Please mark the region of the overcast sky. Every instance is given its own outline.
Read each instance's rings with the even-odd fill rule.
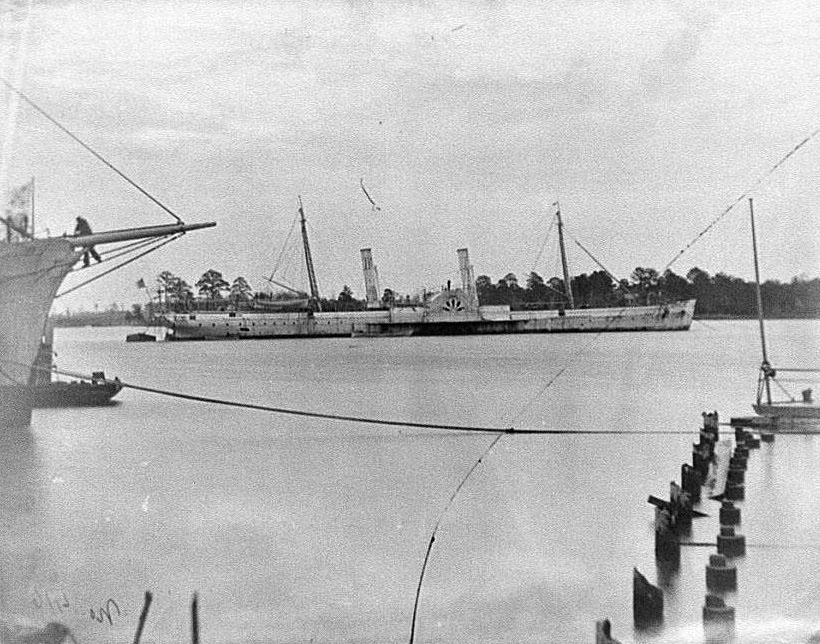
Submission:
[[[208,267],[222,271],[229,280],[241,274],[258,288],[277,263],[301,194],[309,221],[318,280],[323,295],[336,296],[344,283],[363,296],[359,248],[372,247],[383,287],[410,292],[458,278],[456,248],[469,247],[476,273],[498,279],[511,270],[522,279],[533,268],[546,277],[560,273],[552,232],[542,253],[554,201],[560,200],[568,232],[620,278],[639,266],[664,267],[685,245],[794,146],[820,126],[820,11],[813,2],[446,2],[94,1],[34,2],[21,83],[31,98],[188,222],[216,220],[217,228],[195,233],[57,303],[57,310],[140,300],[134,283],[168,268],[193,283]],[[171,218],[32,110],[21,104],[15,121],[4,114],[2,133],[10,153],[7,181],[12,185],[37,177],[37,224],[56,234],[72,230],[75,216],[85,214],[95,230],[171,222]],[[820,135],[754,190],[764,278],[820,275]],[[745,202],[671,267],[683,275],[693,266],[749,278],[753,273]],[[4,73],[11,77],[24,11],[5,18]],[[285,253],[277,274],[299,284],[304,272],[294,250]],[[588,273],[597,267],[570,241],[571,271]],[[361,177],[381,209],[375,212],[360,187]]]

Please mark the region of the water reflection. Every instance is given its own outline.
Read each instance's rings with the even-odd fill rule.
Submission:
[[[20,612],[29,604],[32,582],[37,578],[41,560],[40,536],[43,529],[43,514],[44,498],[48,483],[45,479],[42,455],[35,438],[29,428],[1,428],[0,433],[0,497],[2,501],[2,512],[0,516],[0,564],[2,571],[0,578],[0,611],[7,614]]]

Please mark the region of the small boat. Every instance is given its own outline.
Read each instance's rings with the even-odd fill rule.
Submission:
[[[71,381],[67,382],[57,381],[29,387],[30,404],[32,408],[74,407],[87,406],[102,406],[112,404],[112,398],[118,394],[122,387],[117,377],[112,381],[106,380],[104,372],[93,372],[91,381]]]
[[[137,332],[139,333],[128,334],[126,337],[126,342],[156,342],[156,336],[152,334],[145,332]]]
[[[766,342],[755,228],[753,203],[751,197],[749,201],[755,273],[757,306],[762,355],[762,359],[758,379],[756,401],[753,408],[760,418],[756,425],[765,425],[769,429],[785,431],[812,431],[812,424],[815,432],[820,433],[820,407],[814,399],[810,388],[803,389],[799,399],[791,395],[777,379],[778,374],[786,373],[801,374],[820,373],[820,369],[804,368],[774,368],[769,361]],[[789,398],[781,400],[774,400],[772,394],[773,384]]]
[[[48,321],[41,343],[38,354],[33,366],[25,395],[29,406],[33,408],[73,407],[82,406],[100,406],[112,404],[112,399],[123,388],[118,379],[108,380],[103,371],[93,372],[91,380],[56,381],[51,378],[55,367],[52,360],[53,352],[53,325]]]

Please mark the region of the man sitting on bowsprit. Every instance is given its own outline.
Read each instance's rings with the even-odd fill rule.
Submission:
[[[74,232],[75,235],[91,235],[92,231],[88,221],[79,215],[76,219],[76,224]],[[93,257],[98,263],[103,261],[92,245],[85,249],[83,256],[83,261],[84,267],[88,267],[90,264],[90,260],[89,255]]]

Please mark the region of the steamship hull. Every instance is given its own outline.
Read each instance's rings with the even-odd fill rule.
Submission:
[[[165,340],[197,340],[368,336],[369,337],[502,334],[525,333],[567,333],[613,331],[663,331],[686,330],[691,326],[695,305],[695,299],[656,305],[526,311],[512,311],[508,305],[480,305],[472,266],[466,248],[458,249],[461,288],[451,288],[450,283],[435,296],[416,306],[386,308],[379,296],[378,273],[369,247],[361,250],[367,310],[355,312],[324,312],[264,313],[252,310],[204,311],[165,314],[161,319],[168,330]],[[308,272],[313,269],[308,261]]]
[[[510,311],[508,307],[478,307],[477,311],[459,310],[460,290],[441,298],[445,304],[439,306],[336,313],[290,313],[218,312],[165,315],[164,323],[169,329],[167,340],[269,339],[274,338],[338,337],[384,337],[542,333],[566,333],[616,331],[681,331],[690,329],[696,300],[680,301],[662,305],[580,309],[574,310]]]

